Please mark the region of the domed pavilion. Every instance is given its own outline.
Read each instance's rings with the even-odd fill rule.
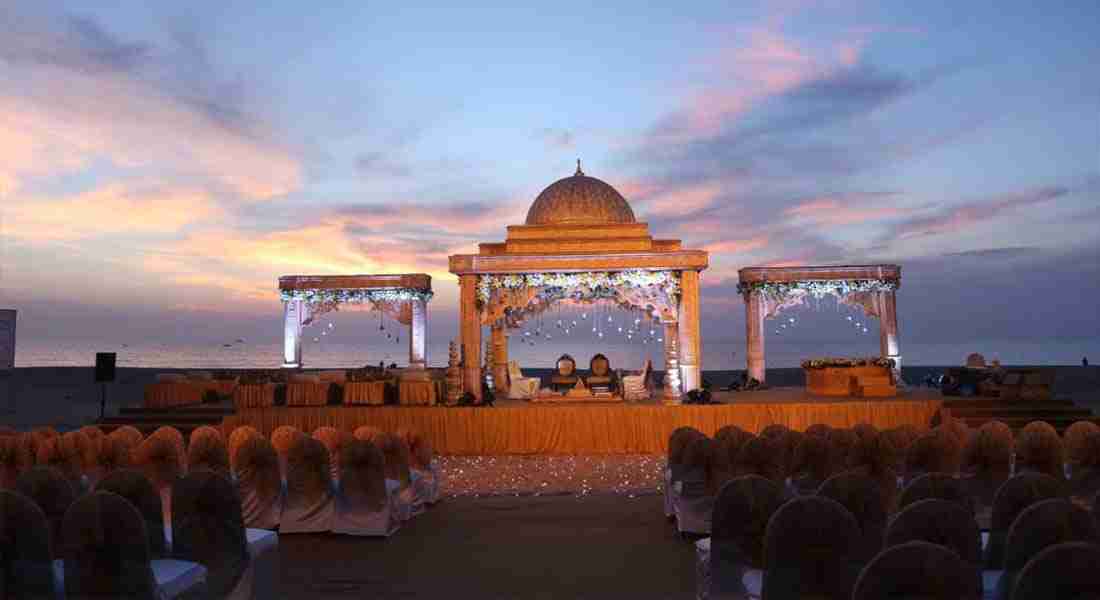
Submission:
[[[481,348],[482,326],[490,326],[494,382],[508,381],[507,330],[558,302],[607,302],[637,310],[665,327],[666,398],[675,403],[681,393],[701,386],[699,314],[699,275],[708,265],[707,251],[682,248],[680,240],[653,239],[645,222],[638,222],[628,201],[610,184],[582,172],[579,163],[575,174],[552,183],[538,195],[530,207],[524,224],[508,226],[505,242],[479,244],[478,254],[450,255],[449,270],[460,278],[460,335],[464,358],[463,387],[481,401]]]

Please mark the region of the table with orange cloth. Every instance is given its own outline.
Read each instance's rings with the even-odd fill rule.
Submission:
[[[343,403],[350,405],[380,405],[384,404],[385,396],[385,388],[386,382],[383,380],[376,381],[348,382],[344,384],[344,390]]]
[[[398,381],[399,399],[400,405],[434,405],[436,402],[436,387],[434,382],[430,380],[419,381],[415,380]]]
[[[323,406],[327,404],[331,383],[327,382],[293,382],[287,383],[287,406]]]
[[[270,407],[274,405],[274,399],[276,384],[270,383],[262,384],[241,384],[236,387],[233,392],[233,398],[234,404],[238,409],[245,408],[255,408]]]
[[[148,384],[144,389],[144,407],[149,408],[164,408],[188,405],[201,403],[203,388],[190,382],[159,382]]]

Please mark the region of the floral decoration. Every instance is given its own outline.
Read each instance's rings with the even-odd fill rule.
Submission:
[[[828,357],[824,358],[816,358],[803,361],[801,365],[803,369],[846,368],[873,366],[893,369],[895,365],[895,361],[889,358],[881,357],[849,358],[843,358]]]
[[[385,289],[360,288],[356,289],[307,289],[281,290],[281,301],[301,300],[311,304],[366,303],[375,304],[385,302],[399,302],[415,300],[430,301],[433,296],[433,291],[407,288],[393,288]]]
[[[610,298],[615,296],[615,290],[623,288],[640,288],[655,287],[670,297],[678,298],[680,291],[680,282],[678,273],[671,271],[628,270],[612,272],[548,273],[489,275],[479,275],[477,287],[477,297],[479,305],[486,305],[490,300],[495,289],[547,288],[551,295],[561,298],[586,299]]]
[[[787,282],[775,282],[767,281],[761,282],[739,283],[737,288],[739,293],[747,297],[749,293],[758,291],[771,298],[779,299],[787,297],[793,294],[805,294],[818,299],[831,295],[841,297],[854,293],[880,292],[897,290],[899,286],[899,280],[892,279],[842,280],[811,280]]]

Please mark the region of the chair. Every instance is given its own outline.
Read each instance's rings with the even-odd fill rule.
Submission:
[[[275,450],[279,459],[280,471],[281,476],[285,481],[287,474],[287,463],[289,454],[291,450],[303,441],[306,436],[298,428],[287,425],[283,425],[275,428],[272,432],[270,438],[271,444]]]
[[[734,460],[733,471],[735,476],[748,475],[752,474],[762,476],[778,483],[783,483],[785,479],[781,449],[771,440],[757,436],[749,439],[743,444]]]
[[[426,504],[435,504],[440,499],[441,483],[439,468],[437,462],[433,460],[433,451],[430,441],[421,434],[417,433],[411,436],[410,447],[410,467],[412,471],[412,475],[416,476],[417,496],[423,498]]]
[[[78,598],[107,597],[144,599],[151,600],[157,597],[157,587],[147,544],[147,534],[141,514],[130,503],[120,496],[107,492],[93,492],[75,502],[65,516],[62,554],[64,558],[63,577],[66,596]]]
[[[332,532],[350,535],[388,537],[400,529],[401,521],[398,515],[396,496],[387,489],[385,473],[385,460],[381,450],[370,442],[355,439],[347,441],[342,450],[340,482],[336,497],[336,508],[332,523]]]
[[[991,421],[982,425],[964,448],[962,464],[964,475],[960,480],[963,489],[970,498],[976,509],[980,521],[988,522],[996,492],[1011,475],[1011,465],[1013,441],[1012,432],[1003,422]]]
[[[158,436],[154,434],[149,436],[137,449],[135,453],[135,466],[149,479],[160,494],[165,522],[171,522],[171,490],[174,483],[181,475],[183,470],[180,460],[179,452],[172,438],[167,435]]]
[[[866,563],[881,551],[888,518],[888,505],[877,482],[865,475],[849,471],[834,476],[825,481],[817,491],[817,495],[836,501],[843,506],[855,519],[860,533],[854,558],[860,562]]]
[[[1065,479],[1062,440],[1052,426],[1042,421],[1033,421],[1025,426],[1016,438],[1016,472],[1032,471],[1049,475],[1057,479]]]
[[[514,399],[532,399],[537,397],[541,386],[541,380],[536,377],[524,377],[520,369],[518,363],[514,360],[508,361],[508,372],[510,381],[509,394],[509,398]]]
[[[86,438],[77,432],[68,432],[63,435],[47,438],[38,445],[36,464],[54,468],[66,478],[72,485],[77,493],[83,493],[87,487],[87,481],[84,477],[84,466],[87,450]]]
[[[652,372],[652,360],[646,359],[643,369],[637,375],[624,375],[620,380],[621,390],[625,402],[632,402],[650,399],[650,379]]]
[[[1096,577],[1096,566],[1100,564],[1100,545],[1083,542],[1071,542],[1048,547],[1029,561],[1018,576],[1012,595],[1013,600],[1043,600],[1054,598],[1094,599],[1100,596],[1100,578]]]
[[[828,441],[824,436],[810,435],[804,435],[795,448],[790,465],[790,487],[792,492],[798,495],[811,495],[816,493],[821,486],[829,477],[832,471],[831,449]]]
[[[922,475],[913,480],[902,490],[898,504],[899,511],[916,502],[928,499],[941,499],[957,503],[973,516],[974,508],[971,497],[967,493],[960,480],[945,473],[934,472]]]
[[[207,586],[211,597],[241,599],[252,597],[253,575],[240,502],[232,484],[226,478],[211,471],[197,471],[178,480],[172,490],[174,508],[172,513],[173,555],[179,559],[199,563],[207,569]]]
[[[982,553],[980,533],[972,515],[957,503],[939,499],[927,499],[913,503],[899,512],[888,525],[885,536],[885,546],[890,547],[914,541],[928,542],[948,548],[953,552],[976,573],[976,582],[980,585],[980,576],[977,572],[981,564]]]
[[[1077,421],[1065,430],[1062,437],[1067,463],[1073,469],[1088,456],[1095,453],[1092,447],[1086,440],[1091,434],[1100,433],[1100,426],[1090,421]]]
[[[1009,600],[1017,576],[1030,560],[1046,548],[1068,542],[1082,542],[1095,543],[1100,542],[1097,526],[1089,512],[1065,500],[1052,499],[1035,503],[1020,513],[1009,530],[1004,553],[1004,572],[999,581],[996,597],[1000,600]]]
[[[664,510],[666,518],[673,518],[675,514],[674,509],[675,498],[679,495],[678,488],[675,484],[681,480],[684,471],[683,454],[688,444],[697,436],[703,436],[702,433],[690,427],[681,427],[674,430],[669,436],[667,462],[665,477],[664,500]]]
[[[587,386],[595,391],[611,391],[615,389],[615,378],[608,359],[604,354],[597,354],[590,359],[589,372],[585,382]]]
[[[166,541],[166,524],[163,517],[160,495],[146,477],[138,472],[130,470],[118,470],[106,476],[97,483],[96,491],[111,492],[124,498],[136,508],[143,518],[148,536],[148,545],[150,556],[155,559],[170,557]]]
[[[0,490],[0,579],[0,591],[4,592],[3,598],[53,598],[57,592],[52,565],[50,541],[50,528],[45,513],[32,500],[21,494],[8,490]]]
[[[382,434],[379,438],[379,446],[384,455],[387,484],[397,494],[397,507],[398,517],[403,521],[409,520],[413,516],[419,513],[422,508],[415,505],[417,500],[415,491],[412,482],[408,447],[401,438],[392,434]]]
[[[704,583],[704,589],[708,589],[712,598],[749,591],[745,581],[747,576],[756,581],[760,581],[760,571],[764,566],[765,533],[770,519],[783,503],[783,493],[779,485],[760,476],[750,475],[733,479],[724,485],[715,499],[710,542],[709,586]]]
[[[694,439],[685,449],[683,459],[685,470],[682,479],[675,484],[679,486],[678,493],[674,499],[674,513],[676,517],[678,531],[682,534],[708,534],[711,530],[711,519],[715,494],[708,489],[708,473],[716,449],[714,441],[704,436]]]
[[[860,573],[852,593],[852,600],[883,600],[897,598],[922,598],[940,600],[978,599],[982,597],[981,589],[977,585],[980,575],[975,567],[965,564],[956,553],[943,546],[921,541],[913,541],[888,548],[875,557]]]
[[[171,426],[161,426],[155,430],[150,434],[149,438],[160,438],[168,441],[177,452],[177,463],[179,470],[179,475],[186,474],[187,462],[186,442],[181,432],[177,429]]]
[[[342,446],[346,443],[348,437],[338,429],[328,426],[323,426],[313,430],[312,437],[323,443],[328,452],[331,475],[333,481],[339,481],[340,466],[339,462],[341,453]]]
[[[1100,432],[1090,433],[1082,440],[1070,472],[1069,485],[1069,495],[1077,502],[1086,503],[1092,500],[1100,491]]]
[[[243,518],[246,527],[264,529],[274,529],[278,527],[283,509],[284,493],[279,471],[278,458],[273,447],[266,439],[257,435],[243,440],[232,459],[236,476],[237,489],[240,499]]]
[[[76,498],[76,493],[70,482],[55,469],[44,466],[38,466],[24,472],[16,481],[16,491],[26,497],[35,502],[45,515],[49,525],[51,545],[55,552],[60,546],[60,535],[62,522],[65,514]]]
[[[303,533],[314,533],[330,531],[334,508],[330,467],[327,449],[320,441],[312,438],[302,438],[299,442],[292,446],[289,452],[287,462],[287,491],[280,523],[280,534]]]
[[[906,485],[919,476],[930,473],[953,473],[955,470],[952,457],[956,440],[945,432],[937,430],[920,436],[909,445],[905,454],[905,471],[904,476]]]
[[[856,559],[860,535],[855,518],[839,503],[821,496],[803,496],[789,501],[779,508],[768,522],[764,547],[764,576],[761,596],[763,600],[797,600],[801,598],[828,598],[834,600],[848,600],[861,565]]]
[[[580,378],[576,373],[576,362],[569,354],[563,354],[556,362],[556,371],[551,378],[551,387],[556,391],[568,390],[576,385]]]
[[[992,513],[989,541],[985,549],[985,569],[1002,569],[1004,547],[1008,531],[1018,515],[1031,505],[1043,500],[1065,497],[1064,483],[1052,477],[1038,473],[1030,472],[1012,477],[999,489],[995,497]]]
[[[0,437],[0,489],[14,489],[18,476],[31,467],[34,463],[33,459],[24,443],[19,436],[12,435]]]
[[[188,470],[210,470],[218,473],[226,478],[230,478],[230,463],[227,449],[223,438],[216,432],[197,435],[192,434],[190,444],[188,448]]]

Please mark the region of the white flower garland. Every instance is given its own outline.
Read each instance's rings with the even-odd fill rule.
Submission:
[[[552,288],[560,288],[573,292],[579,289],[591,290],[593,295],[599,295],[600,290],[610,290],[624,288],[659,287],[672,298],[680,294],[680,283],[678,273],[671,271],[655,271],[629,270],[612,272],[549,273],[490,275],[478,275],[477,294],[479,303],[483,305],[490,301],[493,291],[497,289]]]
[[[307,289],[281,290],[281,301],[301,300],[311,304],[328,304],[349,303],[353,304],[420,300],[426,302],[430,300],[434,295],[432,291],[407,288],[375,289],[366,288],[362,289]]]
[[[890,279],[877,280],[811,280],[791,282],[764,282],[738,283],[738,292],[746,296],[751,292],[758,291],[771,298],[784,298],[796,292],[803,292],[814,298],[819,299],[832,295],[843,297],[853,293],[892,291],[898,289],[898,281]]]

